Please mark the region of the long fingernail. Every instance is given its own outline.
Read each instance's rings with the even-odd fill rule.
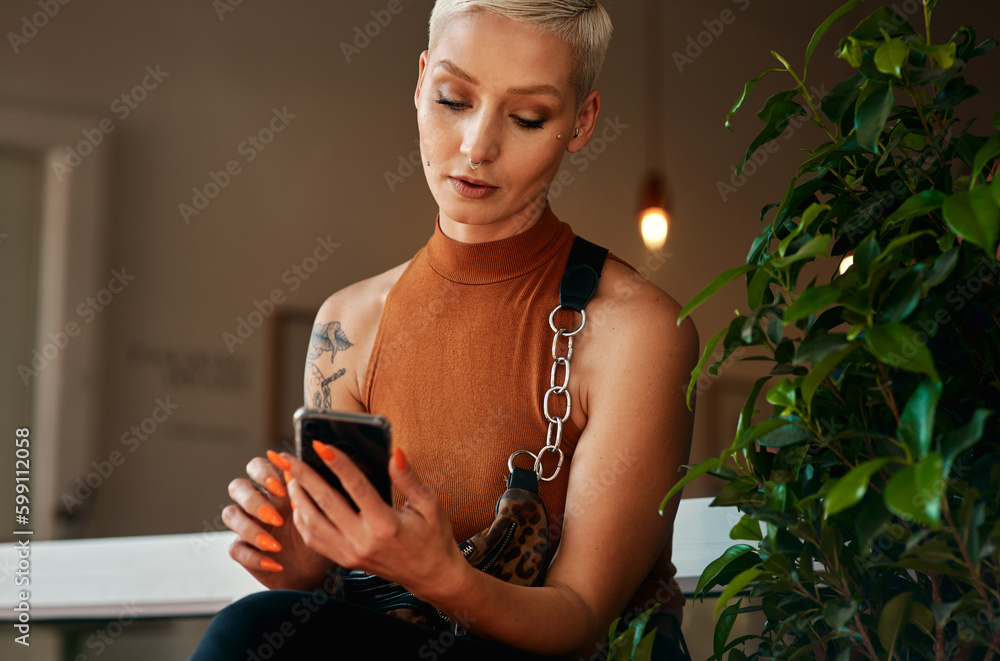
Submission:
[[[266,533],[259,533],[256,539],[256,543],[257,547],[269,552],[279,552],[282,548],[280,543],[272,536]]]
[[[326,462],[330,463],[334,462],[336,455],[331,447],[317,440],[313,440],[313,447],[317,454]]]
[[[287,492],[283,484],[276,477],[270,476],[265,481],[265,486],[270,492],[276,496],[281,497],[287,496]]]
[[[284,471],[289,471],[292,467],[289,461],[273,450],[267,450],[266,455],[271,462],[280,469]]]
[[[284,522],[282,517],[271,505],[263,505],[258,509],[257,514],[259,519],[273,526],[281,526]]]
[[[283,476],[286,484],[291,482],[292,480],[292,476],[290,472],[286,470],[287,471],[283,471]]]
[[[260,567],[265,570],[273,572],[282,572],[284,567],[272,559],[264,557],[260,562]]]
[[[396,447],[393,452],[396,466],[397,470],[401,471],[405,470],[407,466],[407,462],[402,450],[400,448]]]

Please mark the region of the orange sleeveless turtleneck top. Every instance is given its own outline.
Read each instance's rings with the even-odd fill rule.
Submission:
[[[436,493],[453,526],[456,540],[464,540],[487,528],[493,521],[496,501],[506,488],[508,456],[519,450],[539,451],[545,444],[547,426],[541,405],[550,380],[552,333],[547,318],[558,303],[559,286],[574,237],[570,226],[558,220],[549,207],[533,227],[507,239],[470,245],[450,239],[437,227],[428,244],[416,254],[387,296],[364,381],[364,402],[368,411],[387,416],[392,426],[393,444],[402,449],[422,480]],[[549,515],[550,533],[556,535],[563,518],[569,471],[581,431],[569,420],[565,423],[562,440],[565,462],[555,481],[540,482],[539,493]],[[657,566],[658,574],[673,584],[669,543]],[[528,468],[525,456],[517,464]],[[396,507],[403,505],[396,494]]]

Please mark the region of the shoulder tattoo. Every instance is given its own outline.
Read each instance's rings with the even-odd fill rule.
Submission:
[[[344,368],[338,370],[333,366],[336,354],[353,346],[338,321],[327,323],[316,323],[313,328],[307,355],[304,384],[305,403],[313,408],[332,409],[330,384],[341,377],[347,372]]]

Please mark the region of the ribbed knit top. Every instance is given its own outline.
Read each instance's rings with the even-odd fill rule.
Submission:
[[[387,416],[392,426],[393,444],[401,448],[419,475],[436,493],[453,526],[456,541],[465,540],[491,525],[498,498],[506,487],[508,456],[519,450],[539,451],[545,444],[547,425],[543,417],[542,400],[549,385],[553,334],[547,319],[557,304],[559,285],[574,237],[570,226],[558,220],[549,207],[535,225],[516,235],[496,241],[468,244],[449,239],[438,226],[427,244],[416,254],[387,296],[363,385],[366,410]],[[570,420],[564,426],[562,446],[566,459],[556,480],[540,483],[539,494],[545,504],[553,534],[561,529],[572,456],[581,432]],[[529,468],[531,458],[520,456],[517,464]],[[545,461],[549,475],[555,462]]]
[[[417,253],[387,296],[365,380],[366,409],[387,416],[392,425],[393,443],[402,449],[423,480],[435,491],[452,523],[456,540],[464,540],[486,528],[493,520],[496,501],[506,487],[508,457],[519,449],[537,451],[544,446],[547,428],[541,406],[550,376],[552,335],[547,316],[558,303],[558,287],[575,234],[548,209],[539,221],[526,231],[501,240],[469,245],[449,238],[437,227],[428,244]],[[552,522],[561,521],[570,463],[580,432],[569,420],[564,427],[562,445],[566,459],[557,479],[541,483],[540,492]],[[518,464],[528,468],[530,458],[521,456]]]

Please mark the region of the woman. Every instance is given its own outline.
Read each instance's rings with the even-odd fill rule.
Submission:
[[[572,358],[569,414],[561,434],[565,462],[555,479],[540,486],[557,549],[540,587],[514,586],[470,567],[455,544],[490,525],[511,450],[542,448],[548,426],[541,409],[550,378],[552,334],[545,319],[558,302],[558,285],[574,235],[548,208],[546,194],[565,153],[583,150],[598,124],[602,97],[593,87],[610,39],[611,24],[598,0],[438,0],[431,15],[429,48],[421,54],[415,99],[426,179],[440,210],[432,240],[410,262],[333,294],[318,312],[306,372],[306,403],[328,409],[382,413],[393,423],[394,449],[389,468],[397,507],[385,505],[351,460],[330,450],[328,464],[361,509],[356,512],[312,470],[287,453],[251,460],[247,479],[233,480],[225,521],[239,536],[230,554],[271,591],[253,595],[221,611],[194,658],[302,658],[302,654],[360,646],[367,658],[433,658],[445,650],[454,658],[529,658],[533,655],[597,658],[612,620],[631,608],[634,614],[658,602],[668,609],[684,603],[672,579],[669,551],[676,500],[661,518],[657,506],[688,457],[693,415],[684,404],[685,385],[698,353],[698,338],[690,319],[677,327],[678,303],[618,260],[607,260]],[[336,566],[363,570],[396,582],[461,624],[469,636],[457,637],[379,614],[307,590],[331,590]]]

